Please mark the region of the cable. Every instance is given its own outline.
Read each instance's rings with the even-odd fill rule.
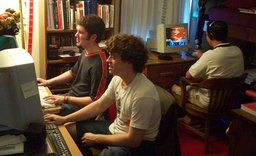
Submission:
[[[164,24],[165,24],[166,20],[167,4],[167,0],[163,0],[162,6],[161,19],[161,23]]]

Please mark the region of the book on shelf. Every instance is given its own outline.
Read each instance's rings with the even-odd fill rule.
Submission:
[[[58,29],[71,29],[73,28],[74,18],[74,7],[70,0],[46,0],[47,2],[46,8],[47,14],[47,30]]]
[[[81,17],[85,15],[85,9],[84,11],[85,7],[85,2],[83,1],[77,1],[75,4],[75,10],[76,18],[74,19],[79,19]]]
[[[57,9],[58,23],[59,29],[64,29],[64,16],[63,5],[63,1],[61,0],[57,0]]]
[[[102,18],[105,23],[107,29],[108,28],[112,28],[114,24],[113,25],[114,21],[114,5],[102,4],[98,4],[97,11],[97,15]]]
[[[70,0],[46,0],[47,4],[46,6],[47,16],[47,28],[48,30],[55,29],[74,29],[75,24],[79,18],[88,14],[95,14],[102,18],[105,22],[106,28],[113,28],[114,18],[114,5],[107,3],[104,2],[104,4],[98,4],[99,0],[78,0],[74,1]]]
[[[55,28],[54,23],[53,8],[54,10],[53,6],[54,8],[54,4],[53,0],[47,0],[47,28],[48,30],[53,29]]]
[[[255,116],[256,116],[256,102],[250,102],[252,103],[241,104],[241,109]]]

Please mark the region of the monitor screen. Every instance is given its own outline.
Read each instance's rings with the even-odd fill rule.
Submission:
[[[12,49],[7,49],[0,51],[0,113],[0,132],[5,132],[9,130],[14,130],[23,131],[27,129],[30,123],[36,123],[43,124],[43,115],[39,97],[38,87],[37,84],[35,71],[34,64],[33,60],[31,56],[26,50],[19,48],[14,48]]]
[[[168,47],[177,46],[175,47],[179,46],[183,46],[186,45],[186,31],[184,27],[175,27],[173,28],[166,28],[166,46]]]
[[[188,50],[188,27],[186,23],[181,23],[179,24],[161,24],[157,26],[157,32],[156,30],[157,36],[157,52],[164,53],[168,53],[185,51]]]

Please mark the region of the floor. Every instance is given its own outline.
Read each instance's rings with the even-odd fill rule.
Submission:
[[[228,137],[225,133],[225,131],[223,128],[219,130],[221,131],[215,132],[212,134],[214,135],[210,137],[209,152],[209,154],[205,154],[204,151],[204,143],[203,139],[198,136],[194,135],[193,133],[183,129],[180,127],[178,127],[178,131],[180,144],[182,155],[183,156],[205,156],[203,155],[210,156],[227,156],[228,154]]]

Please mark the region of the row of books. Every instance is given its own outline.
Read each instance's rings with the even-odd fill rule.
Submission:
[[[58,48],[64,46],[74,46],[76,45],[75,36],[73,33],[68,34],[68,33],[64,34],[47,34],[47,45],[56,45]]]
[[[100,4],[96,3],[97,1],[98,0],[94,1],[86,0],[84,1],[77,1],[75,4],[75,19],[79,19],[82,16],[89,14],[95,14],[102,18],[105,23],[107,29],[108,28],[113,28],[114,24],[114,5],[106,4]]]
[[[98,4],[98,0],[81,0],[77,1],[67,0],[47,0],[47,30],[58,29],[75,29],[75,24],[78,19],[82,16],[89,14],[95,14],[102,18],[106,24],[106,28],[113,28],[114,18],[114,5],[108,4]]]

